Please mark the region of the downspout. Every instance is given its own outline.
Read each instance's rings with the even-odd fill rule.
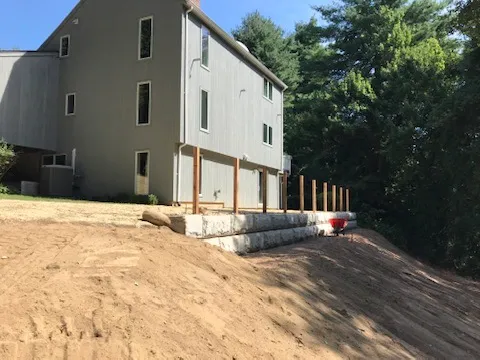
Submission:
[[[177,166],[177,186],[176,203],[180,205],[181,197],[181,178],[182,170],[181,172],[182,160],[182,150],[187,144],[187,138],[188,130],[187,132],[188,116],[188,79],[189,75],[188,68],[188,63],[189,33],[188,29],[189,25],[189,13],[194,10],[191,4],[188,9],[186,9],[185,14],[185,18],[184,33],[185,35],[184,62],[184,116],[183,120],[184,134],[183,143],[179,145],[178,151]]]

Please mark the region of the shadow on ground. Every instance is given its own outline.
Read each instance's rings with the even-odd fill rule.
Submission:
[[[285,308],[300,316],[301,327],[308,329],[308,334],[302,334],[302,341],[314,346],[326,346],[348,358],[381,358],[385,359],[422,358],[451,359],[480,359],[480,284],[425,266],[400,251],[375,232],[366,230],[358,230],[343,236],[332,238],[317,238],[302,243],[250,255],[246,258],[259,268],[268,269],[277,275],[264,279],[264,286],[274,294],[281,290]],[[292,332],[299,321],[278,325]]]

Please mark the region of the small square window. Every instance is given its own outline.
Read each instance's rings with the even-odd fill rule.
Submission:
[[[76,94],[74,93],[70,93],[72,94],[67,94],[66,97],[65,112],[67,116],[75,115],[76,105]]]
[[[152,57],[153,47],[153,17],[149,17],[140,19],[139,30],[139,60],[148,59]]]
[[[51,166],[55,165],[60,166],[66,166],[67,164],[67,158],[66,154],[55,154],[53,155],[44,155],[42,158],[42,166]]]
[[[201,63],[204,67],[208,68],[209,66],[209,46],[210,32],[206,27],[202,27],[201,34],[201,50],[202,48],[201,57]]]
[[[201,130],[205,131],[209,131],[209,93],[206,91],[202,89],[201,92],[201,122],[200,126]]]
[[[42,165],[45,166],[54,165],[54,155],[44,155],[42,158]]]
[[[60,40],[60,48],[59,53],[61,58],[67,57],[69,56],[70,44],[70,35],[64,35],[66,36],[62,36]]]

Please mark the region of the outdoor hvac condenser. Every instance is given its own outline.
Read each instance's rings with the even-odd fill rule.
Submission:
[[[41,170],[41,174],[40,191],[41,195],[45,196],[60,197],[72,197],[73,193],[73,168],[68,166],[50,165],[52,166],[43,166]]]

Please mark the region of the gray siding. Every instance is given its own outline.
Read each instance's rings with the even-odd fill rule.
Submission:
[[[20,52],[0,52],[0,138],[4,138],[8,142],[15,145],[46,150],[55,150],[56,146],[57,95],[58,81],[58,60],[56,54],[51,54]]]
[[[204,150],[201,151],[202,159],[202,195],[200,199],[201,202],[216,202],[223,203],[228,207],[233,207],[233,186],[234,174],[233,161],[230,157]],[[240,164],[239,183],[239,200],[241,208],[260,208],[263,206],[259,204],[259,183],[258,166],[241,160]],[[181,201],[191,202],[193,199],[193,152],[191,147],[185,147],[182,153]],[[276,170],[270,169],[268,180],[268,208],[278,208],[279,204],[279,195],[278,176]]]
[[[83,3],[65,24],[46,44],[42,50],[58,51],[61,35],[70,35],[70,57],[60,59],[59,105],[57,111],[59,119],[58,151],[70,154],[73,148],[77,148],[77,164],[81,177],[79,181],[80,190],[88,196],[134,192],[135,150],[150,150],[150,193],[156,193],[165,204],[173,201],[175,144],[180,132],[181,84],[182,4],[176,0],[153,1],[149,0],[123,1],[112,0],[94,1],[90,0]],[[151,125],[136,127],[136,98],[137,82],[152,81]],[[139,18],[154,16],[153,59],[138,61],[138,42]],[[75,91],[77,106],[75,116],[65,117],[65,94]]]
[[[276,169],[281,169],[282,165],[283,124],[282,113],[282,94],[280,89],[275,87],[272,102],[263,97],[263,75],[242,60],[238,54],[226,47],[218,37],[212,33],[210,38],[209,69],[202,67],[199,60],[201,55],[201,25],[195,18],[191,16],[188,27],[189,31],[188,78],[189,83],[188,100],[189,107],[186,143],[208,150],[227,155],[231,157],[242,158],[244,154],[249,155],[249,162]],[[209,91],[210,101],[210,117],[209,134],[200,130],[200,88]],[[273,147],[263,145],[263,122],[273,127]]]

